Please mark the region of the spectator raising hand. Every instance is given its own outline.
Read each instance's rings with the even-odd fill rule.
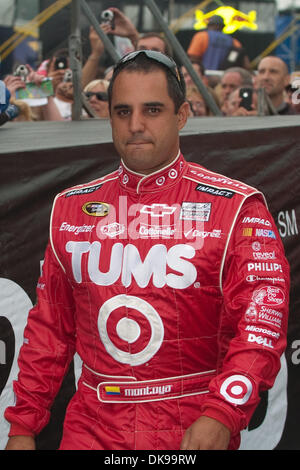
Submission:
[[[9,75],[4,78],[4,82],[6,87],[9,91],[11,95],[12,98],[16,98],[16,90],[23,88],[23,89],[26,88],[26,84],[22,79],[21,77],[12,75]]]
[[[135,27],[129,18],[121,12],[118,8],[113,7],[108,9],[114,13],[114,19],[113,26],[108,22],[101,25],[102,28],[105,33],[129,38],[132,43],[135,49],[139,38],[139,34]]]

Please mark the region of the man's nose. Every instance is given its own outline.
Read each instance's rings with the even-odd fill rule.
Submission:
[[[141,132],[144,131],[145,125],[144,120],[143,113],[138,110],[133,110],[130,117],[130,124],[129,122],[130,130],[133,133]]]
[[[261,79],[265,80],[270,78],[270,74],[268,70],[263,71],[260,75],[261,77]]]

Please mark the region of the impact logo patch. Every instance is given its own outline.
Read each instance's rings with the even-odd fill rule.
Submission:
[[[222,189],[215,187],[202,184],[198,184],[196,188],[197,191],[204,192],[214,196],[219,196],[224,197],[230,199],[235,195],[235,193],[226,189]]]
[[[87,188],[76,189],[72,190],[65,194],[65,198],[72,196],[82,195],[89,194],[101,188],[102,187],[102,183],[98,185]]]

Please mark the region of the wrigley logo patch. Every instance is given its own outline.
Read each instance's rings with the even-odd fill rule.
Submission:
[[[233,191],[230,191],[226,189],[222,189],[215,187],[202,184],[198,184],[196,188],[197,191],[208,193],[214,196],[219,196],[231,199],[235,194]]]

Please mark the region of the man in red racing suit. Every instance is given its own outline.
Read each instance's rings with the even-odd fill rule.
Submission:
[[[38,435],[49,420],[49,410],[75,352],[79,354],[83,362],[78,388],[67,409],[60,449],[179,449],[187,431],[200,416],[218,421],[230,431],[229,449],[238,449],[241,430],[246,427],[260,399],[259,394],[273,385],[286,344],[289,285],[289,269],[278,232],[261,193],[245,184],[212,172],[194,163],[187,163],[179,151],[177,156],[159,170],[145,175],[132,170],[122,161],[118,170],[98,180],[63,191],[55,199],[51,216],[50,237],[38,286],[38,302],[30,313],[19,358],[20,374],[15,386],[16,405],[7,409],[5,415],[11,426],[10,436]]]

